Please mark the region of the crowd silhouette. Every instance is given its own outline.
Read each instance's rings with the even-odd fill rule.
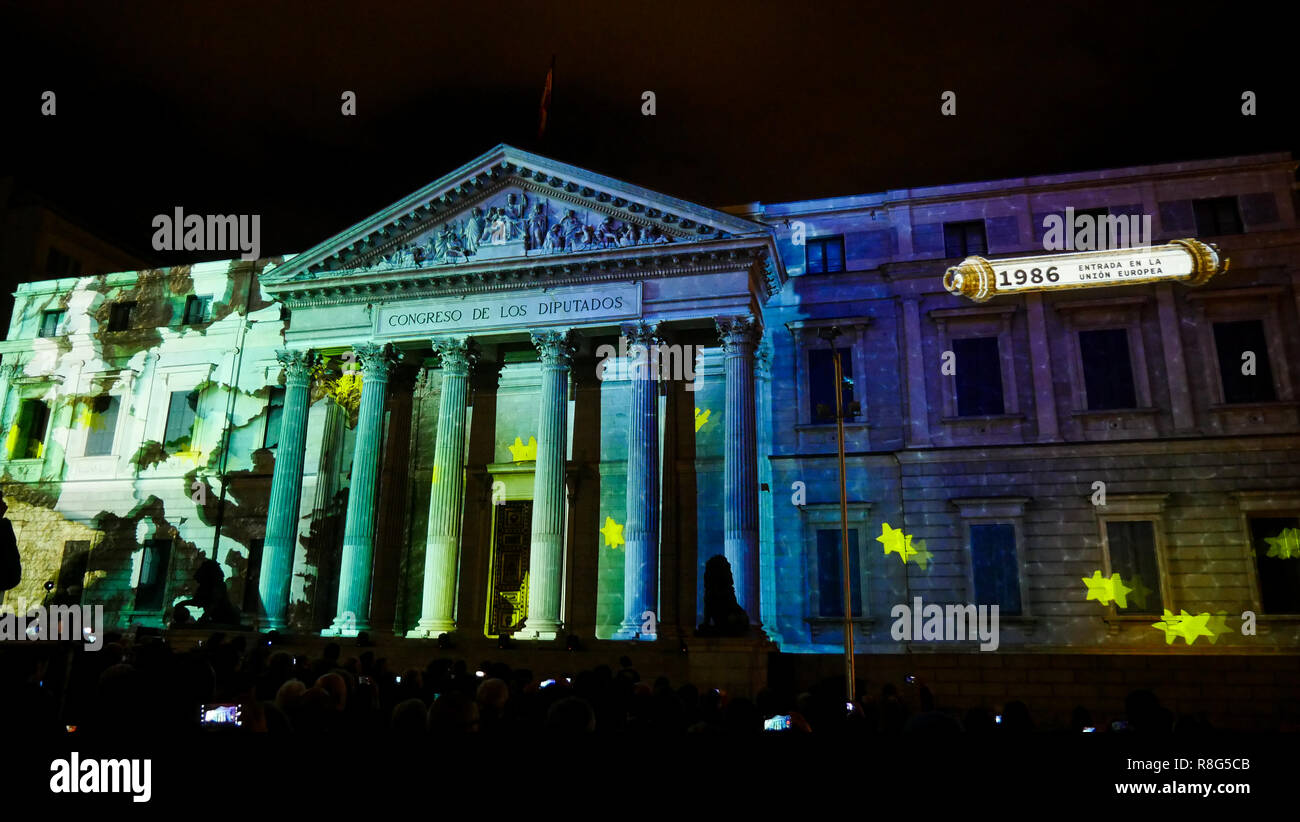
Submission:
[[[8,729],[42,732],[135,735],[205,729],[222,733],[323,734],[390,734],[407,737],[527,733],[757,734],[780,725],[789,733],[892,735],[1023,734],[1039,732],[1025,702],[1011,701],[993,710],[986,706],[940,707],[925,683],[880,685],[855,703],[846,703],[842,678],[827,678],[802,693],[765,688],[753,700],[711,688],[642,677],[628,657],[565,677],[486,661],[472,668],[464,660],[434,659],[422,669],[393,670],[369,648],[344,658],[340,644],[328,644],[319,659],[296,655],[256,637],[216,634],[188,649],[175,649],[159,635],[135,640],[111,634],[100,652],[51,651],[0,654],[0,703]],[[1205,717],[1176,717],[1148,690],[1129,693],[1123,717],[1095,728],[1097,732],[1156,733],[1209,731]],[[203,706],[239,705],[239,725],[203,723]],[[1090,712],[1080,705],[1060,733],[1078,733],[1094,726]]]

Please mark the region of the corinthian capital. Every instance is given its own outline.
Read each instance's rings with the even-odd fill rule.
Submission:
[[[556,366],[567,368],[571,365],[574,349],[571,339],[570,331],[566,330],[531,331],[532,344],[537,348],[543,366]]]
[[[650,347],[658,344],[663,341],[658,332],[659,326],[658,322],[639,320],[621,325],[621,333],[627,340],[629,348],[637,346]]]
[[[724,353],[729,354],[752,353],[753,348],[758,342],[761,337],[761,329],[755,317],[748,315],[715,318],[715,322]]]
[[[436,337],[432,341],[432,346],[438,355],[444,373],[461,376],[466,376],[478,358],[478,353],[473,343],[465,336]]]
[[[363,381],[387,380],[397,359],[390,345],[386,344],[362,344],[354,347],[353,351],[357,361],[361,367]]]
[[[286,385],[294,385],[303,386],[309,383],[318,360],[317,356],[314,352],[297,350],[281,350],[276,352],[276,358],[282,367],[285,375]]]

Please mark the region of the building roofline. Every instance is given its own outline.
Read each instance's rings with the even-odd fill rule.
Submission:
[[[770,203],[754,202],[720,208],[725,212],[750,219],[835,213],[957,200],[977,199],[988,196],[1004,196],[1009,193],[1033,193],[1064,188],[1104,185],[1122,185],[1154,178],[1196,176],[1212,171],[1228,170],[1239,171],[1286,168],[1293,174],[1299,165],[1289,152],[1271,152],[1202,160],[1164,163],[1097,169],[1087,171],[1023,176],[980,181],[897,189],[880,192]]]

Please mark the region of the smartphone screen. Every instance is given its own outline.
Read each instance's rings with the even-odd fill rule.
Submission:
[[[204,704],[200,710],[200,723],[205,727],[218,727],[225,726],[238,727],[242,724],[241,715],[242,706],[238,704]]]
[[[791,719],[790,715],[778,715],[764,721],[764,730],[771,731],[782,731],[791,729]]]

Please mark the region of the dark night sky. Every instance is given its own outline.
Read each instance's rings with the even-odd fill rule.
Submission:
[[[189,213],[261,213],[263,255],[301,251],[504,141],[706,205],[777,201],[1032,174],[1300,148],[1291,112],[1297,103],[1289,25],[1256,11],[1238,16],[1236,4],[1033,4],[805,2],[412,3],[252,2],[0,3],[1,170],[114,240],[159,263],[191,262],[195,253],[159,254],[150,250],[151,217],[180,205]],[[535,140],[541,87],[552,53],[557,61],[551,129],[542,143]],[[939,94],[947,88],[958,93],[958,117],[941,118]],[[1259,95],[1259,116],[1240,116],[1240,94],[1247,88]],[[358,117],[340,116],[341,91],[357,92]],[[40,116],[40,95],[56,90],[58,116]],[[657,116],[641,116],[641,92],[657,93]]]

